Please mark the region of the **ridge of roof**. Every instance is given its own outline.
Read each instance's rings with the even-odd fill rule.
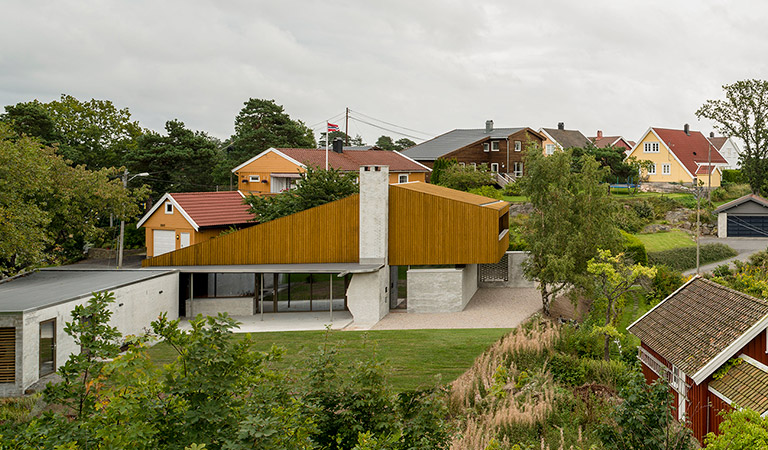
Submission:
[[[768,200],[754,193],[751,193],[734,200],[733,200],[722,205],[714,210],[715,213],[718,213],[734,207],[744,203],[748,201],[755,201],[763,206],[768,208]]]
[[[655,127],[649,128],[663,143],[681,162],[692,176],[695,175],[699,164],[703,164],[710,163],[714,165],[719,164],[727,164],[727,161],[704,135],[699,131],[690,130],[687,135],[685,130]]]
[[[414,159],[429,160],[434,160],[446,154],[486,139],[502,139],[526,129],[534,133],[540,134],[529,127],[512,127],[510,128],[495,128],[489,131],[483,128],[459,128],[448,131],[431,139],[416,145],[407,149],[402,150],[402,153]]]

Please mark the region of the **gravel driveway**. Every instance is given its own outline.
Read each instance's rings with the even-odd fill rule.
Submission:
[[[750,255],[759,251],[768,249],[768,238],[731,238],[701,237],[700,244],[718,243],[722,243],[731,247],[739,253],[737,256],[721,261],[701,266],[700,272],[710,272],[720,265],[732,263],[734,260],[747,261]],[[695,268],[684,272],[684,274],[689,275],[697,273]]]
[[[441,329],[464,328],[515,328],[532,315],[541,310],[541,298],[538,290],[534,288],[481,288],[476,293],[463,311],[450,313],[408,313],[404,311],[392,312],[371,328],[376,330],[395,329]]]

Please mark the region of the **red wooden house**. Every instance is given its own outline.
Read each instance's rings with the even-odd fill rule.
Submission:
[[[717,433],[722,419],[718,412],[735,408],[752,408],[762,414],[768,414],[768,348],[765,343],[768,324],[768,301],[756,298],[696,276],[628,327],[629,331],[641,339],[639,356],[645,378],[650,383],[659,378],[667,379],[674,397],[674,403],[678,420],[685,421],[700,442],[709,431]]]

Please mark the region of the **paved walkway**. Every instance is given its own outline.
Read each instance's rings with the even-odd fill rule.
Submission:
[[[731,247],[739,253],[737,256],[721,261],[704,265],[700,267],[700,272],[705,273],[710,272],[720,265],[726,264],[730,265],[734,260],[747,261],[751,255],[759,251],[768,249],[768,238],[730,238],[702,237],[700,242],[701,244],[722,243]],[[697,273],[695,268],[684,272],[685,275],[691,275]]]
[[[375,330],[410,329],[442,329],[465,328],[515,328],[532,315],[541,310],[541,300],[539,291],[534,288],[480,288],[470,301],[464,311],[451,313],[408,313],[404,311],[392,312],[371,328]]]
[[[296,312],[264,313],[262,322],[260,315],[246,316],[233,316],[231,317],[241,323],[240,327],[234,332],[241,333],[271,332],[280,331],[301,331],[324,330],[329,324],[333,330],[342,330],[352,323],[352,314],[348,311],[334,311],[332,323],[329,311],[324,312]],[[180,329],[190,329],[189,321],[183,318],[180,324]]]

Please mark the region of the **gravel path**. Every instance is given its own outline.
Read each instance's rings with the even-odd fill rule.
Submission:
[[[470,301],[464,311],[451,313],[408,313],[404,311],[392,312],[371,328],[376,330],[397,329],[441,329],[464,328],[515,328],[529,317],[541,309],[541,300],[539,291],[534,288],[480,288]]]

